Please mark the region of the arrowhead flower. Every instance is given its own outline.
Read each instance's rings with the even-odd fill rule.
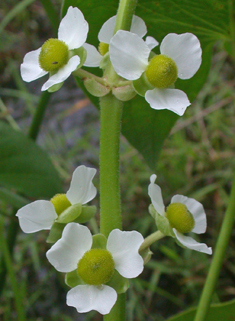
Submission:
[[[115,270],[125,278],[136,278],[143,270],[143,260],[138,251],[144,240],[141,234],[135,231],[128,232],[124,232],[117,229],[113,230],[109,235],[105,248],[93,248],[93,239],[88,227],[75,223],[68,223],[64,229],[61,239],[56,242],[46,254],[49,261],[59,272],[70,272],[75,271],[78,276],[81,280],[81,284],[74,287],[67,293],[67,305],[75,307],[80,314],[88,311],[95,310],[104,315],[109,313],[117,299],[117,293],[111,286],[107,285],[112,279]]]
[[[92,182],[92,180],[96,172],[96,169],[86,167],[83,165],[76,168],[72,176],[70,187],[66,194],[58,194],[53,197],[51,201],[43,200],[38,200],[27,205],[23,207],[18,211],[16,215],[19,219],[19,223],[22,230],[26,233],[31,233],[36,232],[42,230],[50,230],[53,224],[58,218],[61,213],[72,205],[79,204],[85,204],[92,200],[96,195],[97,191],[95,187]]]
[[[154,110],[167,109],[172,111],[179,115],[183,115],[186,109],[190,104],[187,96],[183,91],[173,88],[175,82],[177,78],[184,79],[189,79],[196,73],[200,66],[201,62],[201,49],[199,40],[195,35],[188,33],[178,35],[173,33],[167,35],[163,40],[160,46],[160,55],[156,55],[150,59],[151,47],[142,39],[137,35],[127,31],[119,30],[112,38],[109,45],[110,59],[117,74],[126,79],[135,81],[143,77],[149,89],[144,94],[146,100]]]
[[[39,78],[49,73],[49,78],[43,86],[41,90],[44,91],[50,89],[55,85],[60,86],[70,75],[73,71],[77,69],[81,62],[80,58],[73,50],[80,48],[83,46],[86,40],[88,31],[88,25],[81,11],[77,8],[69,7],[67,13],[60,23],[58,31],[58,39],[50,39],[46,41],[42,47],[25,55],[23,62],[21,65],[21,75],[24,81],[30,82]]]
[[[191,198],[186,197],[182,195],[176,195],[171,198],[171,203],[166,210],[163,201],[162,196],[161,189],[158,185],[154,183],[156,179],[156,175],[152,175],[150,178],[150,184],[148,189],[148,193],[151,199],[154,210],[150,210],[151,215],[154,217],[156,222],[159,229],[163,234],[175,237],[180,245],[187,248],[208,254],[212,254],[212,249],[205,244],[196,242],[193,238],[183,235],[186,233],[193,232],[197,234],[205,233],[207,225],[206,216],[204,209],[201,203]]]
[[[99,48],[100,53],[97,50],[94,46],[91,45],[86,43],[84,46],[87,51],[87,57],[84,65],[90,67],[98,67],[103,57],[108,50],[111,38],[113,37],[115,25],[116,23],[116,16],[113,16],[104,23],[99,32],[98,37],[100,43]],[[131,28],[131,32],[138,35],[140,38],[144,37],[147,32],[147,28],[144,21],[139,17],[134,15],[132,21]]]

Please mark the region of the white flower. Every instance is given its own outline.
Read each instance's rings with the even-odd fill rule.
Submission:
[[[100,43],[109,44],[112,37],[113,37],[115,25],[116,23],[116,16],[113,16],[106,21],[101,28],[99,32],[98,37]],[[93,67],[98,67],[103,57],[94,46],[91,45],[86,43],[84,47],[87,51],[87,57],[84,66]],[[144,21],[139,17],[134,15],[132,21],[131,28],[131,32],[138,35],[138,36],[142,38],[147,32],[147,28]]]
[[[42,200],[38,200],[26,205],[19,210],[16,215],[19,219],[19,223],[22,230],[26,233],[31,233],[36,232],[42,230],[49,230],[55,221],[58,217],[54,206],[51,201]],[[96,195],[97,191],[95,187],[92,182],[92,180],[96,172],[96,169],[86,167],[84,165],[77,167],[73,173],[71,182],[70,187],[66,194],[68,204],[72,205],[80,203],[81,204],[85,204],[92,200]]]
[[[208,254],[212,254],[212,249],[203,243],[199,243],[190,237],[186,236],[180,232],[174,227],[172,225],[172,220],[170,223],[170,217],[167,217],[168,212],[168,208],[172,207],[172,203],[178,207],[185,208],[187,212],[187,216],[192,220],[189,225],[185,224],[184,220],[182,216],[180,211],[177,220],[178,229],[184,228],[188,228],[193,220],[193,225],[191,226],[190,231],[199,234],[205,233],[207,225],[206,216],[204,209],[201,203],[191,198],[186,197],[181,195],[176,195],[172,197],[171,202],[169,206],[166,211],[164,205],[162,196],[161,189],[158,185],[154,183],[156,179],[156,175],[152,175],[150,178],[150,184],[148,189],[148,193],[151,199],[152,204],[156,211],[158,215],[167,219],[173,233],[179,243],[188,248],[194,250]]]
[[[68,223],[63,231],[62,238],[53,245],[46,255],[50,263],[60,272],[70,272],[76,270],[81,279],[88,276],[93,273],[98,274],[101,268],[104,275],[110,268],[109,261],[104,264],[99,264],[95,261],[89,261],[85,267],[82,274],[79,269],[85,256],[92,254],[92,236],[88,228],[77,223]],[[106,246],[104,250],[102,258],[108,257],[113,264],[112,269],[116,269],[123,278],[136,278],[143,270],[143,260],[138,251],[140,246],[144,240],[141,234],[135,231],[125,232],[115,229],[109,235]],[[90,284],[84,283],[76,286],[69,291],[67,295],[67,305],[75,307],[80,314],[88,311],[95,310],[102,314],[108,314],[115,303],[117,298],[117,293],[113,288],[105,284],[93,285],[91,281]]]
[[[137,35],[127,31],[119,30],[113,37],[110,42],[109,49],[111,62],[117,74],[126,79],[131,80],[138,80],[146,70],[149,65],[149,57],[151,49],[144,40]],[[201,50],[200,43],[197,37],[190,33],[181,34],[179,35],[171,33],[164,38],[160,46],[160,53],[175,63],[176,78],[172,83],[172,85],[177,78],[184,79],[189,79],[196,73],[200,66],[201,62]],[[183,115],[185,110],[190,104],[187,96],[183,91],[169,87],[168,89],[163,85],[164,89],[159,87],[149,90],[145,94],[145,98],[152,108],[157,110],[166,109],[173,111],[179,115]]]
[[[54,72],[52,72],[47,82],[43,86],[41,90],[44,91],[57,84],[61,83],[68,78],[73,71],[77,68],[80,63],[80,56],[75,55],[70,58],[69,55],[71,55],[71,50],[76,49],[82,47],[86,40],[88,31],[88,24],[84,17],[82,13],[78,8],[74,8],[70,6],[65,17],[61,20],[58,31],[58,39],[61,43],[65,44],[68,51],[68,61],[60,68]],[[30,52],[25,55],[23,62],[21,65],[21,75],[24,81],[30,82],[39,78],[47,74],[50,71],[45,71],[41,66],[39,62],[39,57],[41,50],[41,48]],[[57,64],[56,60],[53,64]],[[56,57],[56,52],[54,56]]]

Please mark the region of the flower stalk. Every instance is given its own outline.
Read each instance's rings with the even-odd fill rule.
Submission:
[[[146,237],[144,241],[140,247],[139,251],[140,253],[145,250],[155,242],[159,240],[164,237],[166,236],[159,230]]]
[[[222,265],[225,254],[232,231],[233,230],[235,214],[235,178],[234,178],[230,197],[229,202],[222,225],[221,229],[216,246],[213,258],[206,281],[204,287],[199,303],[196,315],[194,321],[202,321],[206,320],[211,300],[219,275]]]
[[[107,236],[111,231],[112,229],[121,228],[122,224],[121,213],[120,187],[119,178],[119,148],[120,140],[121,120],[123,103],[110,94],[101,98],[100,99],[101,118],[100,151],[100,232]],[[119,5],[114,33],[120,29],[130,30],[131,23],[137,2],[137,0],[120,0]],[[126,298],[125,294],[119,294],[116,303],[109,314],[104,317],[104,321],[125,321],[125,302]],[[108,65],[107,76],[108,79],[117,79],[117,76],[110,62]]]
[[[116,228],[122,229],[121,212],[120,190],[119,183],[119,141],[121,125],[122,107],[123,103],[110,94],[100,98],[100,114],[101,112],[100,120],[101,124],[100,143],[100,232],[107,237],[112,230]]]

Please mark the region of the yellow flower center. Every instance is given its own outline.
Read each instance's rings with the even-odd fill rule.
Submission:
[[[69,207],[71,206],[71,204],[68,199],[67,200],[66,194],[57,194],[53,197],[52,197],[50,201],[51,201],[55,208],[55,210],[58,216],[65,210]]]
[[[181,203],[171,203],[167,208],[166,212],[166,216],[172,228],[174,228],[179,232],[183,234],[185,233],[189,233],[194,227],[195,226],[195,222],[192,214],[190,213],[185,205]]]
[[[77,272],[80,277],[86,284],[93,285],[97,285],[106,284],[110,280],[113,275],[114,271],[114,261],[111,254],[105,249],[91,249],[90,251],[86,252],[79,262],[77,268]]]
[[[57,71],[62,67],[67,64],[67,63],[69,59],[69,50],[67,45],[62,41],[57,39],[51,38],[46,41],[41,48],[41,50],[39,56],[39,63],[41,68],[46,71],[49,72]]]
[[[100,41],[98,48],[99,53],[103,56],[109,51],[109,44],[101,42]]]
[[[153,57],[149,63],[149,64],[145,72],[147,78],[150,84],[157,88],[167,88],[172,85],[173,85],[176,80],[177,80],[178,74],[177,66],[173,60],[167,56],[163,55],[158,55],[154,57]]]

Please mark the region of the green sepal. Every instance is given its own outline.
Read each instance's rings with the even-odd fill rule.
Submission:
[[[56,242],[61,238],[63,230],[66,224],[62,224],[60,223],[54,222],[50,230],[50,232],[47,238],[46,242],[49,243],[54,243]]]
[[[147,248],[142,251],[140,252],[139,253],[143,259],[144,261],[144,265],[146,265],[149,261],[151,259],[153,252],[149,249],[151,248]]]
[[[88,221],[92,218],[93,218],[97,210],[96,206],[82,206],[81,213],[74,221],[74,222],[79,223],[84,223]]]
[[[135,97],[136,93],[132,86],[133,85],[127,85],[125,86],[117,87],[113,87],[112,90],[113,95],[119,100],[122,101],[126,101],[130,100]]]
[[[105,236],[102,234],[97,234],[93,236],[92,237],[93,241],[92,245],[92,249],[106,249],[107,240]]]
[[[76,55],[80,57],[80,62],[78,66],[77,65],[77,69],[82,67],[86,60],[87,54],[87,52],[84,47],[79,47],[81,48],[74,49],[69,52],[73,55],[70,56],[74,56]]]
[[[63,85],[65,83],[63,82],[56,84],[47,89],[48,92],[51,93],[58,91]]]
[[[102,97],[106,95],[110,92],[110,87],[105,86],[96,81],[94,78],[88,78],[84,80],[84,85],[88,92],[92,95],[96,97]]]
[[[145,75],[145,73],[143,73],[139,79],[135,80],[132,82],[134,90],[141,96],[144,97],[146,92],[146,91],[154,89],[154,88],[148,81]]]
[[[169,222],[167,218],[166,217],[161,215],[158,213],[157,212],[152,204],[150,204],[149,208],[149,212],[154,219],[157,226],[158,230],[160,230],[164,235],[174,237],[175,239],[175,236],[173,232]]]
[[[115,270],[113,275],[111,279],[106,285],[110,286],[115,289],[118,294],[124,293],[128,290],[129,286],[129,280],[123,277],[119,274],[117,270]]]
[[[109,56],[109,52],[107,52],[103,57],[101,60],[100,65],[99,67],[104,70],[104,68],[105,70],[109,61],[110,61]]]
[[[76,285],[81,285],[85,284],[79,276],[78,277],[77,270],[76,270],[66,273],[65,278],[65,282],[68,286],[72,288],[73,287],[78,286]]]
[[[69,207],[59,215],[56,221],[59,223],[67,223],[72,222],[81,214],[82,210],[82,205],[81,203],[77,203],[77,204],[72,205]]]

